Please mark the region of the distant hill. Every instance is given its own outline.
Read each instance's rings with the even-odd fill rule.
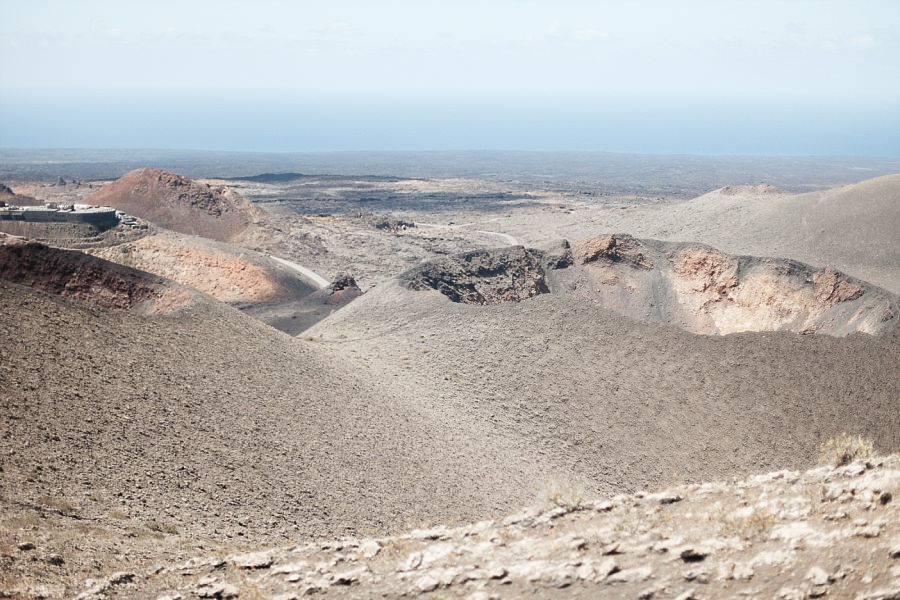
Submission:
[[[205,237],[220,241],[230,241],[236,239],[264,215],[262,211],[228,187],[215,187],[164,171],[152,168],[142,168],[127,173],[86,199],[91,204],[110,206],[147,220],[173,231]]]
[[[35,198],[25,195],[15,193],[11,188],[0,182],[0,201],[10,205],[27,206],[38,205],[42,204],[35,199]]]

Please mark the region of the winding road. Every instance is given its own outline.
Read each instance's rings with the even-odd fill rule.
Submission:
[[[272,259],[296,271],[316,284],[321,289],[330,285],[330,282],[313,271],[303,266],[288,260],[272,255],[267,255]]]
[[[424,223],[416,222],[415,227],[437,228],[450,229],[458,229],[475,225],[479,224],[475,222],[454,225],[444,225],[429,223]],[[477,233],[496,236],[500,237],[510,245],[520,245],[517,239],[511,235],[504,233],[485,230],[471,230]]]

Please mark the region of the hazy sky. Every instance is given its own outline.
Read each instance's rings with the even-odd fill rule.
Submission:
[[[900,0],[862,1],[575,1],[571,0],[329,1],[168,2],[0,0],[0,146],[169,147],[264,150],[415,149],[490,148],[780,154],[900,154]]]

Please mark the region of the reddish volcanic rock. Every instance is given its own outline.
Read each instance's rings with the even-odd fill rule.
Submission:
[[[206,237],[221,241],[228,241],[237,238],[254,222],[262,217],[262,211],[247,200],[227,187],[213,187],[159,169],[143,168],[129,172],[92,195],[87,200],[90,204],[110,206],[178,232]]]
[[[36,243],[26,243],[7,236],[0,236],[0,279],[29,286],[36,289],[105,308],[124,310],[139,308],[145,312],[158,313],[167,311],[187,303],[196,293],[164,279],[75,251],[60,250]]]

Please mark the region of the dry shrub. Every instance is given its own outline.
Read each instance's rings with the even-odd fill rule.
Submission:
[[[555,476],[548,479],[539,491],[541,504],[545,507],[550,508],[561,507],[576,510],[584,505],[586,493],[584,487],[580,482],[564,477]]]
[[[872,441],[859,436],[853,436],[844,432],[838,436],[830,439],[820,445],[820,463],[838,466],[846,465],[856,460],[870,458],[874,453],[874,446]]]

